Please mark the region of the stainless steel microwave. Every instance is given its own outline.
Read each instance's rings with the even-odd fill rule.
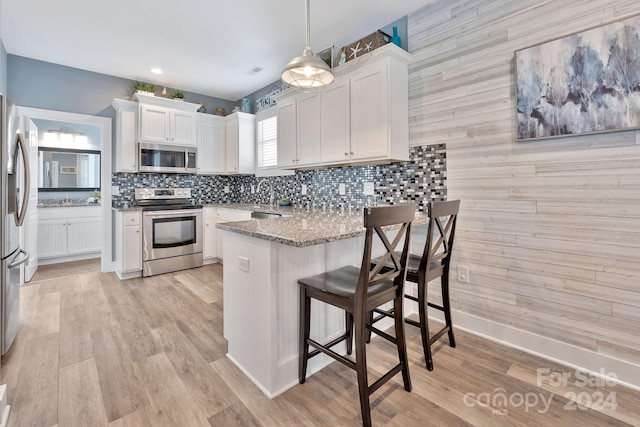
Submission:
[[[197,147],[171,144],[153,143],[148,143],[140,142],[138,156],[139,161],[138,170],[140,172],[177,173],[196,173],[197,169]]]

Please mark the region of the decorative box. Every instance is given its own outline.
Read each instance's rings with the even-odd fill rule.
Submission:
[[[343,47],[339,53],[338,51],[337,58],[339,62],[342,53],[345,53],[346,62],[352,60],[389,43],[391,38],[389,35],[379,30],[357,41]]]

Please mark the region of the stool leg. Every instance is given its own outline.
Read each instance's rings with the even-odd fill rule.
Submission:
[[[355,324],[356,368],[358,383],[361,411],[363,426],[367,427],[371,427],[371,419],[368,380],[366,357],[366,341],[367,335],[365,326],[366,322],[365,317],[368,317],[368,314],[356,309],[357,311],[354,315]]]
[[[348,355],[352,355],[353,341],[353,322],[354,324],[353,314],[345,311],[345,324],[347,339],[346,346]]]
[[[403,307],[404,299],[403,293],[400,291],[394,300],[394,318],[396,339],[399,362],[403,364],[402,373],[405,390],[410,392],[412,389],[411,381],[409,371],[407,350],[406,346],[405,327]]]
[[[418,306],[420,326],[424,354],[426,363],[426,367],[429,371],[433,371],[433,366],[430,342],[427,309],[427,285],[425,277],[419,277],[418,282]]]
[[[446,325],[448,328],[448,334],[450,345],[451,347],[455,348],[456,344],[455,343],[453,328],[451,316],[451,311],[449,295],[449,273],[447,268],[443,273],[441,277],[441,283],[443,306],[444,312]]]
[[[368,314],[368,322],[367,324],[371,326],[373,325],[374,312],[372,311],[371,310]],[[371,339],[372,331],[369,329],[366,330],[367,335],[366,339],[366,343],[370,343]]]
[[[308,360],[309,347],[306,340],[309,338],[310,324],[310,297],[307,296],[306,287],[300,287],[299,318],[299,383],[303,384],[306,379],[307,364]]]

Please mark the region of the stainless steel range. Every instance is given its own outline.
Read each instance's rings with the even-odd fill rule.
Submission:
[[[143,276],[148,276],[202,266],[203,258],[202,206],[190,204],[191,188],[137,188],[134,193],[138,205],[143,207]]]

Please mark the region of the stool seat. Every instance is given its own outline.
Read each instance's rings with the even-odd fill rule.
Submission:
[[[397,374],[401,372],[405,391],[411,391],[411,386],[404,329],[403,304],[404,287],[410,240],[411,223],[415,215],[416,204],[364,208],[365,243],[361,267],[347,266],[298,280],[300,286],[299,347],[299,383],[305,383],[308,359],[322,353],[356,371],[363,426],[371,426],[370,395]],[[310,337],[311,313],[311,298],[345,310],[345,333],[327,343],[319,343]],[[366,357],[367,327],[396,346],[398,363],[369,385]],[[395,336],[374,328],[368,320],[369,313],[379,306],[393,300]],[[385,251],[379,262],[371,264],[374,235],[381,241]],[[347,356],[338,353],[331,348],[344,341],[346,342]],[[355,361],[351,356],[355,331]],[[390,230],[385,227],[400,224],[399,229]],[[388,269],[383,267],[387,260],[391,263]],[[402,246],[401,253],[395,250]]]
[[[429,371],[433,370],[431,345],[444,335],[448,335],[450,347],[456,347],[451,316],[449,293],[449,272],[456,225],[460,200],[441,202],[430,202],[428,206],[429,222],[426,240],[422,255],[409,254],[408,259],[406,280],[417,284],[418,296],[404,294],[407,299],[417,302],[420,322],[406,318],[405,323],[420,327],[426,366]],[[443,312],[445,317],[445,326],[441,328],[434,334],[430,333],[428,323],[427,306]],[[431,302],[427,298],[427,287],[429,282],[440,277],[442,300],[442,306]],[[372,325],[383,318],[395,316],[394,309],[388,310],[376,308],[369,312],[369,324]],[[385,260],[384,269],[394,269],[393,263]],[[372,259],[372,265],[380,262],[381,258]],[[369,342],[372,328],[369,328],[367,342]]]

